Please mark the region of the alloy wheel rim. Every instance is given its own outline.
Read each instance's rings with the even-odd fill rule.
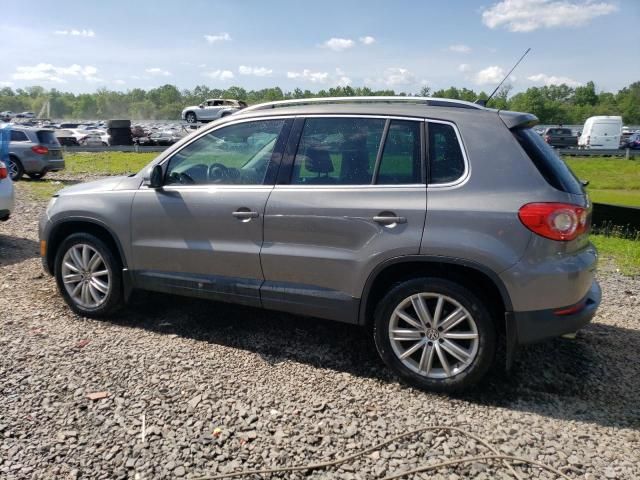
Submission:
[[[111,287],[111,273],[103,258],[97,250],[88,244],[76,244],[69,249],[63,257],[61,270],[63,283],[67,292],[73,301],[81,307],[89,309],[96,309],[105,302]]]
[[[477,356],[479,345],[479,335],[477,325],[469,311],[453,298],[441,294],[424,292],[411,295],[400,302],[391,315],[388,332],[391,346],[395,354],[405,367],[422,376],[433,379],[446,379],[459,374],[471,365]]]
[[[15,162],[11,160],[9,160],[9,172],[12,179],[17,176],[18,172],[18,168]]]

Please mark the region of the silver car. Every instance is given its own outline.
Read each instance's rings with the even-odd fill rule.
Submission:
[[[50,171],[58,171],[64,169],[65,165],[62,148],[53,130],[40,128],[32,128],[13,126],[11,132],[11,139],[9,147],[9,159],[8,166],[11,179],[16,182],[25,174],[34,179],[42,178]]]
[[[229,115],[242,109],[248,107],[246,103],[242,101],[231,99],[209,99],[197,106],[191,106],[184,108],[181,114],[181,118],[189,123],[206,122],[212,121]]]
[[[13,183],[9,175],[8,168],[4,162],[0,161],[0,221],[4,221],[8,220],[13,210],[14,204],[14,190]]]
[[[493,364],[497,347],[503,342],[509,363],[516,346],[576,331],[592,319],[602,296],[594,275],[598,254],[589,241],[591,205],[582,185],[534,130],[538,118],[530,114],[493,110],[466,102],[429,98],[370,97],[290,101],[254,106],[202,128],[163,152],[137,175],[103,180],[64,189],[52,199],[39,225],[44,268],[55,276],[61,296],[76,313],[94,318],[108,315],[124,305],[133,288],[218,300],[362,325],[368,329],[382,359],[402,380],[421,388],[444,391],[466,388],[476,384]]]

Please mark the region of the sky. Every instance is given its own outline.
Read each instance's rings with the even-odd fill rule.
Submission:
[[[100,2],[30,0],[26,9],[19,1],[4,5],[0,26],[3,53],[0,65],[0,87],[22,88],[33,85],[73,92],[92,92],[97,89],[126,90],[138,87],[148,89],[171,83],[181,89],[204,85],[217,89],[237,85],[249,90],[277,86],[287,91],[297,87],[314,91],[339,85],[364,86],[416,93],[425,85],[435,90],[452,86],[491,91],[528,47],[532,50],[508,81],[516,92],[530,87],[563,83],[574,87],[593,80],[599,90],[614,91],[640,79],[640,63],[637,58],[640,0],[486,0],[482,1],[336,0],[249,0],[129,1],[111,0]]]

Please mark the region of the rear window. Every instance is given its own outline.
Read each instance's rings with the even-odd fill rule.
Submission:
[[[54,132],[49,130],[41,130],[36,133],[38,140],[40,144],[50,145],[54,145],[59,143],[56,137]]]
[[[549,184],[555,188],[562,191],[573,194],[583,194],[582,186],[568,166],[560,159],[549,145],[537,134],[530,128],[525,128],[521,129],[516,129],[512,131],[514,135],[531,160]]]

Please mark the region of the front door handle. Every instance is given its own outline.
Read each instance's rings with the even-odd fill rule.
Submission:
[[[251,211],[247,209],[240,209],[231,213],[236,219],[247,221],[259,217],[259,213],[254,211]]]
[[[380,224],[384,225],[403,224],[407,222],[406,217],[389,215],[379,215],[373,217],[373,221]]]

